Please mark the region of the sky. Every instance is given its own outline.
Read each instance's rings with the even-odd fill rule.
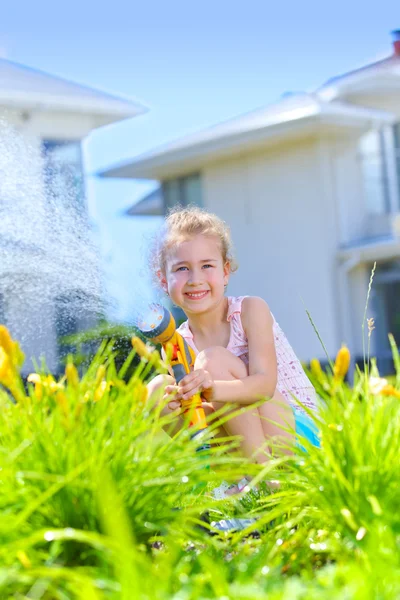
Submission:
[[[203,0],[196,2],[165,0],[95,2],[91,0],[35,0],[3,0],[0,27],[0,56],[74,81],[137,100],[148,108],[147,114],[94,131],[85,142],[85,152],[90,210],[101,249],[102,265],[107,293],[117,300],[111,317],[128,322],[134,312],[134,299],[139,285],[148,273],[145,257],[146,242],[160,224],[160,218],[122,216],[125,210],[154,187],[156,182],[102,179],[95,175],[98,170],[128,159],[182,136],[276,101],[286,92],[311,91],[329,78],[391,54],[391,30],[400,28],[400,13],[397,0],[382,0],[378,3],[356,0],[337,0],[333,3],[310,0],[271,3],[266,0]]]

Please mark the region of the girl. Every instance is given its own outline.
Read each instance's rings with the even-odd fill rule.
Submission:
[[[257,402],[263,397],[267,399],[261,406],[234,417],[224,424],[225,435],[240,436],[242,453],[260,463],[267,461],[269,457],[265,450],[277,437],[290,442],[295,430],[315,444],[320,445],[313,423],[296,399],[313,411],[317,404],[316,393],[293,350],[263,299],[249,296],[231,297],[224,294],[231,274],[236,268],[233,257],[229,228],[220,218],[197,207],[190,207],[170,213],[166,219],[164,232],[153,255],[154,270],[162,288],[174,304],[182,308],[188,319],[177,329],[197,355],[194,368],[177,386],[171,376],[159,375],[149,383],[149,394],[164,385],[166,395],[175,399],[164,408],[164,413],[176,409],[181,401],[198,392],[202,394],[206,413],[217,410],[225,403],[247,405]],[[239,491],[249,482],[244,478],[233,491]],[[226,488],[216,491],[215,496],[222,497]],[[181,426],[182,421],[178,419],[177,426]]]

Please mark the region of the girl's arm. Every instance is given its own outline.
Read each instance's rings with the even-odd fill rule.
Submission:
[[[268,306],[264,300],[258,297],[248,297],[243,300],[241,317],[244,330],[248,339],[249,357],[249,376],[245,378],[231,381],[214,381],[212,400],[218,402],[236,402],[240,404],[250,404],[259,400],[263,397],[272,398],[275,392],[277,383],[277,363],[273,330],[273,318]]]

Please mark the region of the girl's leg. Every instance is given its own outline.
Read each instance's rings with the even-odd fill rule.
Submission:
[[[229,435],[242,437],[241,447],[243,454],[259,463],[263,463],[269,460],[268,440],[273,437],[288,435],[277,426],[269,423],[265,419],[273,420],[286,427],[292,414],[290,409],[282,407],[280,393],[279,395],[262,405],[262,413],[259,408],[250,409],[243,414],[232,418],[224,424],[224,429]],[[213,347],[198,353],[194,368],[202,368],[206,370],[217,380],[225,380],[242,379],[248,376],[247,368],[241,360],[225,348],[221,347]],[[216,411],[224,405],[217,402],[212,402]]]
[[[279,443],[279,452],[285,454],[291,454],[293,450],[289,447],[295,443],[295,419],[293,410],[284,396],[276,389],[274,396],[259,407],[258,408],[264,433],[266,437],[272,441],[275,439]],[[283,428],[288,430],[287,432]]]

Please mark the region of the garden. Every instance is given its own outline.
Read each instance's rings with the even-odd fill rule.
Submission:
[[[319,429],[321,448],[312,447],[305,439],[291,455],[275,455],[265,465],[255,465],[238,455],[238,439],[213,437],[227,414],[217,413],[204,434],[211,449],[198,453],[198,439],[186,428],[171,437],[166,434],[173,418],[160,416],[160,404],[147,396],[146,383],[155,372],[165,372],[166,367],[157,351],[150,348],[138,354],[136,343],[123,363],[116,363],[113,340],[104,340],[88,366],[78,369],[71,354],[59,378],[40,368],[24,382],[20,374],[24,357],[18,343],[3,325],[0,329],[0,508],[0,598],[69,599],[95,600],[106,599],[180,600],[216,598],[220,600],[261,598],[282,599],[391,599],[400,597],[400,517],[398,493],[400,470],[400,358],[393,337],[391,341],[396,376],[381,378],[373,360],[367,360],[363,370],[357,370],[351,386],[345,378],[351,357],[344,346],[331,366],[324,371],[316,359],[310,363],[309,375],[322,399],[321,413],[313,417]],[[224,480],[235,482],[246,472],[253,479],[240,495],[216,501],[210,491]],[[249,519],[247,527],[222,531],[215,525],[232,519]],[[267,483],[271,479],[280,483],[272,489]],[[369,322],[368,340],[374,327]]]

